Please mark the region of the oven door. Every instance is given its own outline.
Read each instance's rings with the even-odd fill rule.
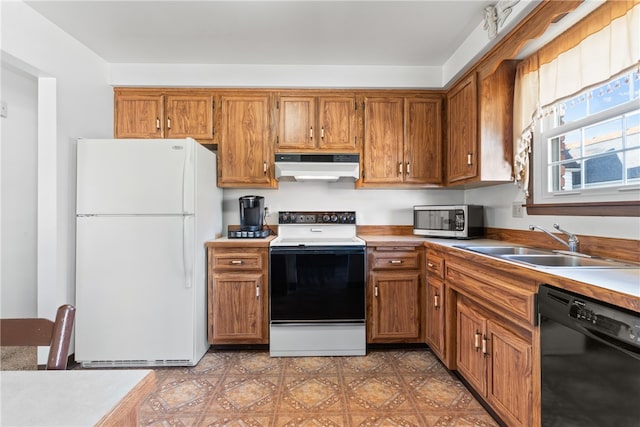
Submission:
[[[365,322],[365,246],[305,246],[289,247],[270,247],[270,320],[272,324],[285,323],[330,323]]]

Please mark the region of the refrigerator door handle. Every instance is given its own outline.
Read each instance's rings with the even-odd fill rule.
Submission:
[[[183,267],[185,283],[185,288],[190,288],[193,286],[192,281],[192,269],[191,269],[193,262],[192,263],[193,258],[191,241],[193,237],[193,233],[191,233],[189,223],[193,215],[183,215],[183,231],[182,235],[183,245]]]

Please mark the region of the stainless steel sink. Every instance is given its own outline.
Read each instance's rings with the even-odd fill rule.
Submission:
[[[537,267],[546,268],[554,267],[559,268],[640,268],[640,264],[630,263],[602,258],[594,257],[583,254],[558,253],[558,252],[521,246],[505,246],[497,245],[493,246],[471,245],[453,245],[456,247],[503,259],[518,262]]]
[[[466,249],[488,255],[500,256],[504,255],[508,255],[543,254],[547,254],[551,253],[548,251],[537,249],[521,246],[485,246],[463,245],[456,246],[458,247]]]
[[[502,258],[520,262],[536,266],[546,267],[595,268],[639,268],[639,265],[612,260],[594,257],[575,256],[563,254],[547,254],[545,255],[503,255]]]

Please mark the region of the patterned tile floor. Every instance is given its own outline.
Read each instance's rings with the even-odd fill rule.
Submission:
[[[262,426],[303,427],[336,426],[498,426],[459,380],[447,371],[430,351],[422,349],[412,350],[371,351],[364,357],[317,357],[271,358],[267,351],[210,351],[194,368],[161,368],[156,370],[157,386],[141,406],[140,419],[143,426],[194,426],[257,427]]]

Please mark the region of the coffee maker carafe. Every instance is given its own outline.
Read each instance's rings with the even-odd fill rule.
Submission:
[[[241,231],[262,231],[263,225],[264,197],[259,196],[248,195],[239,198],[240,217],[240,225]]]

